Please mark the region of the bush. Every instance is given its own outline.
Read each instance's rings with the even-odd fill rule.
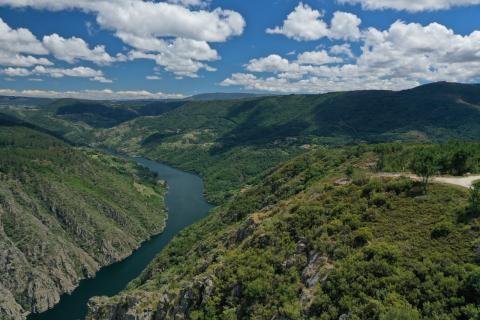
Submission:
[[[437,224],[436,224],[433,229],[431,233],[431,237],[435,239],[436,239],[448,236],[453,228],[453,226],[451,223],[447,222],[441,222]]]
[[[383,206],[389,207],[388,204],[388,200],[385,194],[381,193],[377,193],[372,196],[371,203],[377,207],[385,207]]]
[[[385,313],[380,316],[380,320],[413,320],[420,319],[420,317],[419,312],[411,307],[404,306],[402,307],[392,307],[388,309]]]
[[[366,245],[370,241],[373,239],[373,235],[369,228],[364,227],[357,230],[353,233],[353,246],[356,247],[361,247]]]

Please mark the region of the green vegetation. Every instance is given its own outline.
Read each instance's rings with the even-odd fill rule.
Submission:
[[[425,150],[420,151],[422,152],[416,153],[411,163],[411,168],[413,172],[422,178],[422,182],[425,194],[427,192],[427,188],[431,178],[438,170],[435,159],[433,154]]]
[[[12,106],[3,110],[37,125],[55,131],[71,141],[116,149],[134,154],[140,154],[202,175],[205,180],[207,194],[210,200],[216,203],[223,203],[244,186],[256,183],[254,178],[266,170],[318,146],[342,146],[351,144],[393,142],[447,142],[451,140],[475,140],[480,138],[479,86],[448,83],[436,83],[401,92],[381,91],[365,91],[333,93],[320,95],[297,95],[266,97],[254,97],[236,100],[113,103],[100,102],[104,106],[97,109],[84,108],[75,101],[60,101],[49,106],[29,109]],[[445,164],[454,166],[453,174],[460,174],[468,169],[462,166],[465,156],[459,153],[452,163]],[[70,114],[58,114],[58,108],[69,103]],[[134,118],[128,121],[125,112]]]
[[[410,169],[416,171],[414,167],[419,166],[418,170],[430,175],[435,174],[460,176],[469,173],[480,173],[480,143],[476,142],[449,142],[444,144],[430,145],[426,144],[420,145],[393,144],[376,146],[375,151],[380,154],[379,160],[377,164],[377,171],[401,172]]]
[[[474,183],[471,189],[470,196],[470,208],[472,213],[475,214],[479,214],[480,212],[480,183],[478,182],[476,183]]]
[[[74,148],[53,136],[23,126],[21,122],[11,120],[0,123],[0,297],[0,309],[12,314],[12,319],[21,319],[24,311],[44,311],[58,301],[61,294],[73,290],[80,279],[91,276],[101,267],[126,257],[143,241],[163,230],[166,216],[164,208],[164,188],[155,175],[133,163],[88,149]]]
[[[121,294],[112,298],[96,298],[91,302],[89,319],[110,319],[113,309],[118,320],[141,315],[145,319],[170,318],[215,319],[478,319],[480,315],[480,251],[480,218],[460,219],[469,209],[471,195],[467,189],[435,184],[430,185],[428,197],[417,197],[420,183],[406,178],[380,178],[376,176],[374,163],[383,155],[387,166],[392,167],[391,159],[407,155],[418,146],[381,145],[311,151],[281,165],[275,170],[261,177],[255,185],[245,189],[202,221],[182,231],[145,271]],[[443,148],[431,145],[425,148]],[[382,153],[377,150],[391,150]]]

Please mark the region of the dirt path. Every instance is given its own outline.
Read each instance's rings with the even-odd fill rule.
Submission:
[[[474,182],[480,181],[480,175],[473,175],[469,176],[460,177],[448,176],[440,176],[432,177],[431,181],[437,183],[441,183],[459,186],[466,188],[471,188]],[[379,173],[378,176],[385,177],[407,177],[420,182],[421,178],[418,176],[413,174],[405,173]]]

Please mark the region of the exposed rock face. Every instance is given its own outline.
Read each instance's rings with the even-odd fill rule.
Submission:
[[[62,294],[73,291],[81,279],[93,276],[101,267],[123,259],[139,246],[141,242],[162,231],[165,223],[163,200],[164,188],[140,175],[136,165],[94,152],[74,149],[50,137],[37,137],[33,131],[28,131],[29,139],[38,139],[48,146],[40,150],[20,144],[10,151],[7,158],[0,145],[0,320],[23,320],[29,312],[43,312],[52,307],[59,301]],[[148,198],[135,189],[132,180],[150,190]],[[104,163],[115,162],[115,168]],[[2,140],[2,129],[0,125],[0,143]],[[72,158],[64,159],[65,154]]]

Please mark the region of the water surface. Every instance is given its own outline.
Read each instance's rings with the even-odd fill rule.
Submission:
[[[204,217],[212,207],[205,199],[203,195],[203,182],[198,176],[172,168],[163,164],[138,157],[131,159],[159,174],[160,178],[166,181],[169,188],[165,200],[168,211],[168,220],[164,232],[146,242],[130,256],[122,261],[101,269],[94,278],[82,280],[77,288],[69,295],[63,295],[60,302],[52,309],[43,313],[30,315],[27,320],[79,320],[85,318],[87,311],[87,301],[94,296],[112,296],[119,293],[132,280],[137,277],[156,256],[180,230]]]

